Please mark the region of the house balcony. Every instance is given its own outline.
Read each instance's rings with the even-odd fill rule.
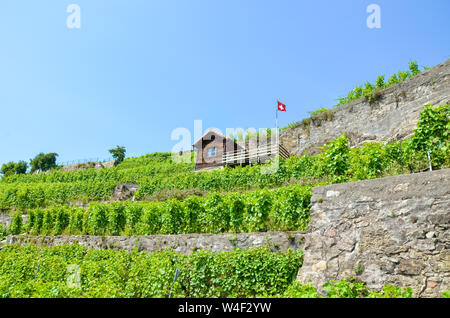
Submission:
[[[239,150],[232,152],[225,152],[222,157],[222,165],[226,166],[243,165],[254,163],[264,163],[272,159],[278,155],[282,158],[285,159],[291,156],[289,152],[280,144],[276,145],[265,144],[253,147],[248,147],[251,149],[245,149]]]

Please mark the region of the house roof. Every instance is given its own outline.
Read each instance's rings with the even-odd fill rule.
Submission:
[[[213,129],[209,129],[205,134],[192,144],[194,147],[200,142],[208,135],[210,135],[214,134],[219,136],[225,139],[226,139],[230,140],[234,142],[235,141],[229,138],[228,138],[222,134]]]

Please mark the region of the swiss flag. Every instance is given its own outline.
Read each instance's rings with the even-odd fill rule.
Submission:
[[[282,103],[279,101],[278,102],[278,111],[286,111],[286,105]]]

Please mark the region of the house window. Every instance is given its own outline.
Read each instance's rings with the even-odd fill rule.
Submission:
[[[211,147],[213,148],[209,148],[207,152],[207,157],[214,157],[216,156],[217,148],[215,147]]]

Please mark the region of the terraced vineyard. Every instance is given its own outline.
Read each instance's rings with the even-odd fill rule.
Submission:
[[[192,164],[172,162],[171,153],[159,153],[126,160],[116,167],[65,172],[58,170],[37,174],[19,174],[1,178],[0,184],[0,209],[13,217],[9,227],[0,226],[0,240],[9,235],[99,235],[103,236],[201,233],[228,233],[307,230],[312,186],[382,177],[424,170],[429,167],[428,152],[433,169],[450,168],[450,104],[437,107],[426,106],[422,112],[417,128],[412,138],[388,144],[380,143],[368,143],[360,148],[350,148],[345,134],[324,146],[321,154],[313,156],[307,155],[281,160],[277,172],[269,174],[264,173],[263,166],[257,165],[194,173]],[[294,283],[296,274],[302,262],[302,253],[298,251],[276,252],[264,248],[218,253],[199,251],[187,256],[169,250],[153,253],[106,250],[94,251],[77,245],[45,248],[9,245],[0,250],[0,297],[167,297],[175,269],[180,269],[180,276],[174,286],[173,296],[185,297],[317,297],[317,291],[312,287]],[[379,293],[368,291],[363,284],[351,280],[325,285],[329,297],[411,297],[411,291],[389,286]],[[112,202],[113,189],[120,183],[136,183],[139,187],[133,201]],[[78,276],[67,270],[70,265],[76,265]],[[70,277],[78,280],[74,287],[66,283]],[[73,206],[79,202],[88,204],[87,208]]]

